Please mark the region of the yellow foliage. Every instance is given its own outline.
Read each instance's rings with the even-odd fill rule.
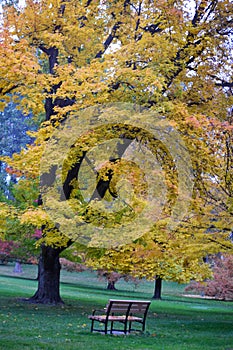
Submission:
[[[51,223],[49,216],[46,212],[46,211],[39,207],[37,208],[30,208],[21,215],[21,223],[24,224],[31,224],[35,226],[36,227],[40,227],[44,225],[46,225],[50,227],[51,227],[55,226]]]
[[[9,219],[17,217],[17,210],[12,206],[5,204],[7,203],[0,202],[0,239],[4,239],[6,234],[7,234],[6,230],[7,226],[6,221]]]

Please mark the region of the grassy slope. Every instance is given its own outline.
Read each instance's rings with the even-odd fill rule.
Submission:
[[[165,283],[163,293],[164,297],[163,301],[153,301],[149,312],[145,334],[123,336],[107,336],[90,333],[90,323],[87,316],[94,307],[102,308],[110,297],[125,298],[151,298],[153,290],[153,283],[143,282],[135,289],[134,285],[122,282],[118,284],[119,291],[113,292],[105,290],[105,283],[96,279],[95,274],[87,272],[79,274],[62,273],[61,293],[66,305],[58,307],[25,304],[17,300],[18,297],[30,297],[36,289],[36,281],[28,278],[36,278],[36,267],[30,266],[23,267],[24,272],[19,279],[12,272],[13,267],[9,266],[0,266],[0,349],[9,350],[27,349],[86,350],[117,350],[126,349],[145,350],[149,349],[170,350],[228,350],[233,349],[233,304],[229,302],[185,298],[180,295],[184,288],[173,283]]]

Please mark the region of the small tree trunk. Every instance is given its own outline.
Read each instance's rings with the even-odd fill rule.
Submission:
[[[155,287],[154,292],[153,299],[161,300],[162,283],[162,278],[158,276],[156,276],[155,281]]]
[[[108,281],[107,290],[116,290],[115,285],[115,281]]]
[[[54,305],[63,303],[63,302],[60,296],[60,270],[61,268],[59,260],[59,255],[62,249],[57,249],[43,245],[42,249],[38,267],[38,287],[37,291],[34,296],[29,299],[28,301],[33,303],[50,304]]]

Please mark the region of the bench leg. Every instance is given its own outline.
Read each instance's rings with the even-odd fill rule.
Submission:
[[[114,322],[112,320],[111,325],[110,334],[112,334],[113,330],[113,326]]]
[[[142,332],[146,331],[145,330],[145,322],[144,321],[139,323],[143,324],[142,325]],[[129,329],[128,327],[129,334],[131,332],[132,328],[132,322],[129,322]]]
[[[124,334],[127,334],[127,322],[124,322],[124,332],[123,330]],[[114,333],[113,332],[114,321],[111,322],[110,334]]]
[[[94,320],[92,320],[91,325],[91,332],[93,332],[94,324]]]
[[[104,331],[106,335],[107,333],[107,326],[108,322],[105,322],[105,330]]]
[[[124,333],[127,334],[127,320],[124,324]]]

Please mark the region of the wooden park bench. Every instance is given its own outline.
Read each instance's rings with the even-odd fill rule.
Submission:
[[[103,332],[106,334],[110,331],[110,334],[114,332],[123,332],[126,334],[132,331],[136,331],[139,329],[132,329],[132,324],[137,323],[142,325],[142,331],[145,331],[145,326],[146,318],[149,307],[151,303],[150,301],[136,300],[120,300],[110,299],[104,310],[93,310],[93,314],[87,317],[91,320],[91,332],[95,331],[99,332]],[[94,323],[97,322],[104,324],[104,329],[94,329]],[[123,329],[115,329],[113,324],[117,322],[120,323],[124,326]],[[108,329],[110,323],[110,330]]]

